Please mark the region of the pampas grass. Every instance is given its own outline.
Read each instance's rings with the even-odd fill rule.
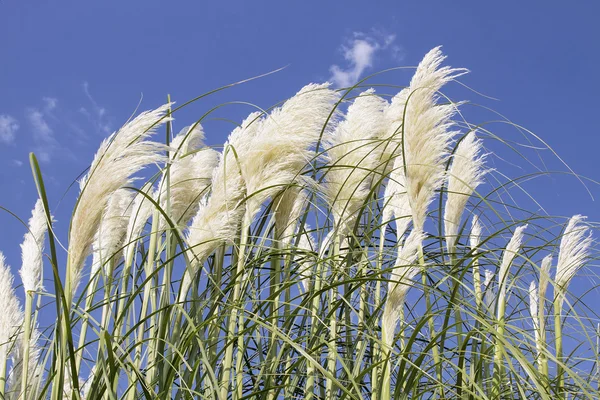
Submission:
[[[593,398],[597,394],[595,357],[597,318],[585,300],[598,293],[588,279],[574,280],[598,258],[590,233],[597,227],[577,215],[565,223],[559,218],[528,211],[521,196],[512,196],[512,186],[525,191],[520,178],[501,175],[502,157],[494,150],[494,170],[488,167],[481,151],[490,141],[513,142],[480,123],[476,132],[458,111],[463,103],[439,92],[467,71],[446,66],[440,47],[424,55],[407,87],[361,82],[357,87],[334,90],[327,84],[310,84],[274,108],[255,108],[232,130],[223,146],[207,147],[214,142],[213,122],[222,123],[227,104],[215,107],[174,136],[174,117],[180,112],[169,104],[135,117],[102,143],[81,185],[66,235],[51,218],[51,204],[35,155],[30,158],[39,196],[22,247],[22,293],[0,256],[0,392],[6,399],[208,399],[212,400],[357,399]],[[165,130],[165,144],[149,141],[157,130]],[[18,298],[25,291],[24,312]],[[557,259],[554,278],[551,254]]]
[[[43,263],[42,256],[44,248],[45,235],[47,230],[46,216],[43,207],[42,201],[38,199],[32,212],[32,216],[29,221],[29,232],[25,234],[23,243],[21,244],[22,260],[22,266],[19,272],[25,292],[31,292],[38,291],[43,289],[43,273],[42,269]]]
[[[456,132],[450,130],[453,125],[451,119],[456,110],[456,104],[436,104],[438,100],[437,93],[443,85],[465,73],[466,70],[440,66],[445,58],[439,47],[429,51],[419,65],[407,90],[403,90],[395,97],[386,113],[389,126],[388,131],[396,135],[399,131],[401,144],[396,152],[403,156],[403,171],[406,182],[406,191],[411,209],[415,229],[423,230],[427,208],[433,199],[435,190],[442,184],[444,177],[444,164],[448,156],[448,147]]]
[[[494,344],[494,389],[493,394],[499,397],[504,389],[504,375],[503,356],[504,350],[503,339],[505,331],[505,318],[507,295],[509,284],[509,270],[514,260],[518,255],[521,248],[524,236],[524,232],[528,225],[524,225],[516,228],[504,251],[500,265],[498,275],[498,296],[496,306],[496,317],[497,321],[496,328],[496,340]]]
[[[167,209],[167,199],[169,203],[172,221],[179,226],[186,226],[191,218],[197,211],[200,199],[208,193],[211,177],[218,160],[218,152],[203,145],[204,133],[200,125],[182,129],[170,145],[174,149],[169,173],[170,182],[168,186],[164,180],[161,184],[160,200],[162,209]]]
[[[580,215],[575,215],[569,221],[562,236],[559,251],[556,270],[555,283],[554,317],[555,323],[555,332],[556,370],[558,381],[558,398],[565,398],[564,390],[563,355],[562,315],[564,303],[568,286],[575,275],[583,266],[586,260],[590,255],[589,253],[592,241],[588,228],[581,223],[586,218]]]
[[[349,107],[345,116],[325,139],[325,145],[327,149],[327,162],[330,166],[325,178],[324,194],[330,206],[336,227],[341,234],[347,234],[353,230],[360,209],[364,204],[370,191],[372,182],[379,178],[373,175],[381,163],[381,155],[384,147],[381,141],[385,128],[383,116],[383,111],[387,103],[374,94],[374,90],[371,89],[360,94]]]
[[[7,372],[7,363],[9,354],[15,350],[16,346],[16,340],[21,332],[21,326],[23,322],[23,312],[13,287],[14,278],[10,271],[10,267],[6,263],[4,255],[0,252],[0,305],[2,308],[0,315],[0,396],[4,397]]]
[[[482,144],[476,137],[474,132],[470,132],[461,141],[452,157],[452,165],[449,172],[447,191],[448,191],[446,203],[444,210],[444,225],[447,249],[450,255],[454,252],[461,217],[469,198],[475,190],[482,182],[482,178],[485,172],[483,167],[484,163],[484,158],[479,156]]]
[[[165,105],[155,110],[144,112],[121,128],[102,143],[91,164],[89,173],[82,179],[79,186],[81,191],[71,222],[69,234],[69,259],[67,271],[66,288],[67,293],[72,296],[79,283],[85,259],[89,254],[104,210],[112,194],[120,188],[132,182],[132,175],[147,165],[163,161],[163,156],[159,153],[165,149],[163,145],[145,140],[154,133],[161,124],[169,120],[164,116],[169,105]]]

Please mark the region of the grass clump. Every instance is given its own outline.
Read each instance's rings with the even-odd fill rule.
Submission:
[[[501,138],[462,119],[459,103],[441,94],[441,88],[467,71],[441,66],[445,58],[437,47],[425,56],[408,86],[393,96],[377,95],[373,88],[357,93],[363,82],[347,90],[333,91],[328,84],[308,85],[277,108],[253,112],[233,131],[220,152],[205,146],[202,123],[212,112],[174,136],[172,103],[139,115],[102,143],[81,185],[69,228],[66,261],[62,263],[41,173],[34,154],[31,163],[39,195],[23,246],[24,310],[20,305],[9,269],[0,255],[0,398],[11,399],[297,399],[415,399],[594,398],[598,389],[596,316],[581,299],[568,294],[572,278],[595,257],[590,225],[579,215],[566,220],[528,212],[504,196],[520,179],[501,181],[502,175],[486,166],[485,142]],[[53,291],[42,286],[42,267],[52,269]],[[158,165],[158,173],[138,185],[141,170]],[[151,140],[160,127],[166,128],[166,144]],[[39,316],[54,304],[53,324]],[[49,252],[43,259],[46,230]]]

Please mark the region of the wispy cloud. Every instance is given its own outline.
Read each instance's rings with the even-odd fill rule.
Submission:
[[[94,125],[97,130],[104,134],[109,134],[112,132],[110,124],[108,121],[108,118],[106,109],[98,104],[93,97],[90,92],[89,86],[88,82],[83,82],[82,86],[84,92],[86,96],[89,100],[92,106],[92,110],[91,112],[85,107],[80,107],[79,112],[88,118],[90,122]]]
[[[53,110],[57,107],[58,102],[57,98],[45,97],[42,99],[44,104],[42,108],[30,108],[26,110],[26,116],[32,128],[32,132],[35,145],[34,151],[41,162],[49,162],[53,153],[54,153],[59,146],[54,135],[54,131],[50,126],[47,120],[49,118],[56,119],[53,114]]]
[[[0,141],[6,144],[10,144],[14,142],[16,131],[20,128],[18,121],[13,117],[9,115],[3,114],[0,117]]]
[[[369,35],[359,32],[354,32],[352,39],[347,40],[346,43],[341,46],[341,50],[347,63],[347,67],[342,67],[336,64],[330,67],[331,77],[330,79],[335,86],[342,87],[353,86],[359,79],[365,70],[372,67],[375,61],[376,55],[384,50],[388,51],[389,55],[396,61],[400,61],[403,57],[403,53],[401,47],[395,44],[396,36],[392,34],[386,34],[380,31],[374,31]]]

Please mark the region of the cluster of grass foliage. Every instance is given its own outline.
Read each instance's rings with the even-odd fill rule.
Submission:
[[[62,262],[42,175],[34,154],[30,160],[40,198],[23,245],[24,311],[20,307],[9,268],[0,260],[0,398],[13,399],[268,399],[411,399],[598,398],[597,314],[579,297],[569,296],[568,287],[572,277],[595,257],[589,227],[579,215],[567,220],[524,210],[511,200],[511,190],[532,176],[509,179],[486,167],[482,148],[486,140],[505,142],[484,127],[475,127],[460,117],[459,104],[442,95],[439,88],[465,71],[440,66],[444,56],[435,48],[422,61],[409,86],[388,99],[370,90],[357,94],[363,82],[348,90],[332,91],[325,85],[310,85],[279,107],[253,113],[233,131],[220,154],[204,145],[201,124],[214,110],[174,137],[171,118],[177,111],[169,104],[133,119],[102,144],[81,187],[71,222],[66,261]],[[142,185],[131,178],[147,165],[159,165],[159,171]],[[41,267],[53,269],[52,287],[43,289]],[[149,137],[161,126],[166,127],[166,143],[150,142]],[[52,306],[54,323],[46,326],[40,315]],[[48,253],[42,258],[46,226]]]

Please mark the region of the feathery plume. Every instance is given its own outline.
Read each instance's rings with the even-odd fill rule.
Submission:
[[[478,156],[482,147],[482,141],[476,138],[475,132],[469,132],[459,144],[452,158],[452,164],[448,178],[447,197],[444,213],[444,221],[445,235],[447,248],[449,253],[453,253],[455,248],[461,217],[469,197],[482,182],[483,175],[485,174],[484,168],[484,156]]]
[[[233,130],[224,146],[223,152],[219,154],[219,159],[212,176],[210,197],[203,198],[199,203],[198,210],[192,221],[186,238],[190,249],[195,258],[189,265],[183,277],[180,289],[180,296],[185,296],[199,267],[212,252],[223,243],[232,242],[244,217],[245,208],[242,202],[246,196],[246,186],[241,174],[240,165],[241,158],[248,153],[252,140],[256,135],[261,113],[256,112],[250,114],[239,127]]]
[[[538,304],[536,313],[537,317],[535,320],[537,324],[536,339],[536,346],[538,361],[539,371],[547,376],[547,358],[543,351],[546,344],[546,315],[545,306],[547,289],[550,279],[550,272],[552,261],[552,256],[548,255],[542,260],[542,264],[540,270],[540,274],[537,295]]]
[[[200,203],[197,212],[191,223],[187,237],[190,249],[195,256],[198,264],[203,262],[208,255],[222,243],[233,241],[239,226],[243,218],[245,209],[241,203],[246,195],[246,189],[239,165],[240,159],[245,152],[249,151],[248,146],[255,134],[259,124],[258,119],[261,114],[257,112],[249,115],[230,135],[225,145],[211,179],[211,195]]]
[[[396,234],[398,238],[398,242],[402,244],[402,238],[409,226],[411,221],[412,213],[408,197],[406,191],[406,183],[403,170],[402,156],[398,155],[395,160],[393,169],[384,191],[384,202],[382,216],[382,222],[387,223],[393,216],[396,227]]]
[[[470,246],[471,248],[474,252],[475,255],[475,249],[478,249],[481,241],[481,237],[482,229],[480,222],[480,218],[478,215],[474,215],[472,221],[472,227],[470,237],[469,236],[470,242]]]
[[[469,241],[473,257],[472,266],[472,271],[474,291],[475,298],[478,309],[480,308],[483,301],[483,295],[481,289],[481,275],[478,258],[475,256],[480,252],[479,248],[481,240],[481,226],[478,215],[474,215],[472,221],[472,227],[471,232],[469,236]]]
[[[16,347],[15,343],[23,321],[23,313],[19,302],[13,287],[14,278],[10,271],[10,267],[6,265],[4,256],[0,251],[0,308],[3,312],[0,312],[0,370],[2,370],[6,364],[9,353]]]
[[[297,187],[289,187],[281,193],[277,195],[273,202],[274,207],[275,229],[275,237],[283,242],[283,245],[286,246],[290,243],[293,233],[297,230],[298,220],[303,213],[304,209],[307,204],[308,200],[307,192]]]
[[[548,255],[543,259],[540,271],[539,286],[539,299],[545,299],[546,295],[547,288],[550,280],[550,272],[552,261],[552,256]]]
[[[72,292],[67,295],[72,295],[76,289],[79,282],[84,262],[90,252],[103,213],[110,197],[115,191],[131,182],[134,174],[149,164],[162,161],[165,157],[159,153],[165,149],[164,145],[146,140],[162,124],[172,119],[164,116],[171,104],[167,104],[155,110],[145,112],[126,124],[118,131],[103,141],[91,165],[89,174],[80,183],[81,192],[71,222],[69,234],[69,274],[67,281]]]
[[[506,292],[508,284],[508,274],[510,266],[521,248],[525,229],[527,228],[527,224],[526,224],[515,229],[515,231],[503,253],[503,257],[502,258],[498,276],[499,294],[499,298],[503,301],[506,297]]]
[[[310,159],[310,146],[316,142],[331,111],[331,107],[337,98],[337,94],[328,89],[328,84],[320,85],[311,84],[306,86],[279,108],[274,109],[266,119],[260,119],[260,113],[253,113],[237,128],[231,133],[212,178],[212,193],[205,205],[201,204],[197,213],[192,222],[187,240],[198,261],[202,262],[219,244],[232,240],[245,214],[248,221],[251,221],[263,202],[293,184],[306,185],[309,181],[299,174]],[[240,204],[245,197],[245,204]]]
[[[22,265],[19,272],[25,292],[29,292],[43,290],[43,254],[45,235],[48,228],[45,212],[43,206],[42,200],[38,199],[32,212],[32,216],[29,221],[28,230],[21,245],[22,257]]]
[[[398,143],[394,152],[403,154],[403,171],[415,229],[419,231],[423,230],[427,208],[444,179],[444,165],[448,155],[448,146],[455,133],[449,130],[453,125],[451,119],[456,110],[456,104],[437,104],[438,98],[436,94],[444,84],[465,73],[467,70],[440,66],[445,57],[437,46],[427,54],[419,64],[408,88],[396,95],[384,114],[388,127],[388,136]],[[400,140],[394,138],[400,135]]]
[[[532,281],[529,288],[528,292],[529,298],[529,308],[532,319],[535,337],[536,349],[537,349],[538,357],[541,352],[540,343],[540,327],[538,314],[539,308],[539,293],[535,281]]]
[[[303,232],[298,234],[300,235],[298,246],[298,250],[301,252],[299,261],[300,263],[299,274],[301,278],[301,282],[305,292],[309,292],[312,279],[312,271],[317,259],[316,253],[317,247],[312,236],[309,232],[311,227],[307,224],[305,224]]]
[[[490,270],[485,269],[484,275],[485,273],[484,280],[484,303],[487,309],[491,311],[497,296],[496,295],[496,290],[494,286],[494,273]]]
[[[97,363],[91,369],[88,377],[85,381],[81,387],[81,391],[82,395],[81,397],[83,400],[87,399],[90,393],[89,392],[93,383],[96,372],[97,367]]]
[[[27,390],[28,398],[35,398],[39,395],[40,385],[43,373],[43,364],[40,363],[41,348],[39,344],[39,340],[41,336],[41,332],[34,328],[30,339],[29,352],[29,360],[27,366],[28,371],[27,376]],[[18,337],[17,344],[11,354],[12,366],[7,383],[8,388],[7,399],[17,399],[22,398],[21,387],[24,354],[23,349],[23,336],[21,333]]]
[[[133,198],[133,193],[127,189],[121,188],[116,191],[110,196],[93,244],[93,261],[92,265],[91,276],[94,276],[100,267],[103,266],[106,274],[110,273],[109,269],[111,260],[117,260],[119,255],[122,250],[130,217],[131,209]]]
[[[127,227],[125,239],[125,246],[124,250],[125,258],[129,260],[134,255],[132,254],[135,250],[135,244],[139,238],[146,223],[152,215],[154,209],[154,205],[148,198],[156,198],[156,194],[152,189],[150,181],[135,195],[133,202],[131,206],[131,211]]]
[[[398,256],[390,277],[391,281],[382,317],[382,328],[386,333],[384,340],[385,346],[391,346],[393,339],[395,328],[401,313],[408,290],[412,287],[411,281],[421,269],[419,265],[414,265],[418,254],[418,250],[424,238],[424,233],[413,230],[406,240],[403,246],[399,251]]]
[[[589,254],[589,250],[592,244],[592,239],[588,228],[581,223],[586,219],[580,215],[575,215],[569,221],[561,239],[555,279],[557,291],[561,302],[564,301],[564,297],[571,280],[583,265]]]
[[[214,168],[218,161],[219,153],[211,148],[203,148],[204,133],[200,124],[185,128],[176,136],[171,144],[172,148],[176,149],[176,153],[172,157],[172,163],[170,169],[170,200],[171,218],[178,226],[185,226],[197,211],[200,198],[207,193]],[[166,210],[167,198],[167,188],[163,181],[161,193],[161,207]],[[165,228],[165,221],[161,218],[161,230]]]
[[[325,177],[326,182],[323,188],[325,197],[330,205],[336,227],[340,229],[341,234],[346,234],[352,230],[358,217],[358,212],[365,202],[371,188],[371,183],[374,174],[381,162],[381,156],[383,148],[380,138],[385,130],[385,122],[383,118],[383,111],[387,105],[386,101],[375,95],[372,88],[359,95],[349,107],[346,114],[345,119],[340,119],[333,130],[325,137],[324,143],[327,150],[326,160],[329,167]]]
[[[313,156],[313,147],[321,135],[322,131],[326,129],[325,125],[332,112],[332,107],[339,97],[337,93],[329,89],[329,83],[324,84],[310,84],[304,87],[294,96],[288,100],[279,108],[274,109],[267,118],[261,119],[255,136],[249,139],[249,145],[243,153],[238,150],[240,167],[249,197],[246,202],[248,218],[251,221],[264,202],[292,184],[303,186],[313,184],[310,180],[300,174]]]

